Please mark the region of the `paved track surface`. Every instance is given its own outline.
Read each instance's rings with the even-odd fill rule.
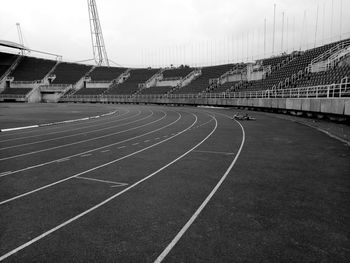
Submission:
[[[233,110],[131,105],[109,105],[110,110],[117,110],[117,114],[87,121],[0,134],[0,259],[6,262],[155,262],[280,262],[347,262],[350,257],[350,199],[349,195],[350,151],[348,146],[314,129],[286,120],[277,119],[264,114],[252,113],[258,120],[239,123],[231,119]],[[94,105],[97,111],[106,112],[104,105]]]

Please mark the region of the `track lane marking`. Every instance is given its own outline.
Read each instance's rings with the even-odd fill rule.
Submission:
[[[90,153],[89,154],[85,154],[79,156],[81,157],[87,157],[93,155]]]
[[[142,137],[157,131],[166,127],[168,126],[166,124],[166,126],[140,135],[114,143],[103,146],[89,150],[79,153],[73,155],[67,156],[47,162],[40,164],[28,167],[13,171],[10,173],[5,175],[7,175],[14,174],[20,172],[44,166],[49,164],[54,163],[62,159],[71,158],[83,154],[92,152],[109,147],[123,143],[137,138]],[[166,112],[160,111],[164,113],[163,117],[157,120],[150,122],[146,124],[134,127],[120,132],[120,133],[125,132],[136,129],[146,126],[150,125],[150,124],[158,122],[166,118],[167,114]],[[178,113],[179,117],[174,123],[178,121],[181,117]],[[0,178],[2,177],[0,174]],[[123,148],[127,146],[122,147]]]
[[[49,148],[47,148],[35,151],[25,153],[7,157],[1,158],[0,157],[0,161],[2,161],[16,158],[20,157],[34,154],[44,152],[61,148],[74,145],[96,140],[103,138],[108,137],[121,133],[122,132],[114,132],[116,133],[112,133],[100,136],[95,137],[88,139],[75,142],[61,145]],[[138,120],[133,121],[126,124],[125,125],[133,123],[147,119],[153,116],[155,112],[151,111],[151,114],[145,117]]]
[[[71,159],[69,158],[64,158],[66,159],[62,159],[57,161],[58,163],[68,161]]]
[[[91,130],[85,132],[81,132],[53,138],[27,143],[20,144],[16,145],[9,146],[1,148],[0,149],[1,150],[10,149],[20,147],[37,144],[45,142],[53,141],[76,136],[80,135],[84,135],[89,134],[95,132],[111,129],[124,126],[130,123],[126,123],[124,124],[114,126],[110,126],[99,129]],[[133,116],[125,118],[126,119],[119,119],[113,122],[116,122],[129,119],[133,117],[136,117],[140,115],[141,113],[141,111],[139,111],[139,113]],[[48,134],[44,134],[45,136]],[[113,123],[112,122],[108,122],[111,123]]]
[[[216,154],[229,155],[234,155],[236,154],[232,152],[228,152],[214,151],[208,151],[200,150],[196,150],[193,152],[204,153]]]
[[[115,185],[110,187],[117,187],[129,185],[127,183],[115,182],[116,181],[103,180],[94,178],[78,176],[74,178],[80,179],[99,182],[104,183],[111,184]]]
[[[0,257],[0,261],[5,259],[23,249],[38,241],[69,224],[86,215],[100,207],[109,202],[140,184],[149,179],[181,159],[187,155],[203,143],[214,133],[217,128],[217,121],[215,116],[209,115],[215,119],[215,126],[211,132],[201,141],[193,147],[175,159],[159,169],[154,172],[131,185],[123,190],[101,202],[98,204],[68,220],[55,227],[32,239],[18,247],[8,252]],[[186,131],[196,123],[198,119],[197,116],[192,113],[196,118],[194,123],[190,126],[184,130],[179,133],[180,135]],[[166,139],[162,141],[167,141],[174,137],[179,136],[177,135],[173,136],[173,137]],[[157,144],[159,144],[162,142],[158,142]]]
[[[239,125],[242,131],[242,139],[240,147],[235,157],[226,171],[219,181],[210,193],[202,203],[191,217],[181,229],[173,239],[157,258],[154,262],[159,263],[163,261],[164,259],[173,248],[178,242],[185,233],[190,227],[214,195],[222,184],[231,170],[235,164],[242,150],[243,146],[245,142],[245,132],[243,126],[236,120],[235,120]]]
[[[41,129],[39,130],[33,130],[24,132],[7,134],[3,134],[3,136],[0,135],[0,137],[1,139],[5,137],[6,136],[15,136],[37,132],[46,132],[45,131]],[[43,134],[35,134],[37,135],[24,136],[26,137],[12,138],[14,139],[9,138],[5,140],[1,140],[0,142],[18,140],[16,139],[21,139],[37,137],[42,136]],[[75,129],[67,130],[70,131],[78,130],[80,129],[92,127],[100,125],[101,124],[96,124],[92,125],[89,125]],[[53,129],[57,128],[61,128],[62,126],[53,125],[51,126],[44,126],[40,128],[53,128]],[[128,110],[122,114],[116,116],[119,117],[124,116],[130,112],[130,110]],[[78,123],[65,123],[68,124],[73,124],[70,126],[74,126],[82,124],[81,122],[76,122]],[[65,131],[59,131],[55,132],[47,133],[48,134],[53,134],[63,132]],[[100,121],[91,121],[91,123],[97,123]],[[120,112],[121,108],[117,108]],[[105,121],[105,119],[102,120]],[[46,133],[44,133],[45,136]]]
[[[151,148],[156,146],[177,136],[181,134],[186,131],[187,131],[187,128],[174,136],[169,138],[168,138],[151,145],[124,156],[111,161],[95,167],[89,169],[74,175],[46,185],[27,192],[2,201],[0,201],[0,205],[2,205],[18,199],[29,195],[40,191],[71,179],[77,176],[79,176],[101,168],[127,158]],[[180,116],[178,119],[171,123],[165,126],[158,129],[156,130],[160,130],[165,128],[177,122],[177,121],[182,118]],[[197,116],[195,116],[195,122],[191,125],[194,125],[197,120]],[[153,132],[157,131],[155,130],[156,131],[151,131]]]

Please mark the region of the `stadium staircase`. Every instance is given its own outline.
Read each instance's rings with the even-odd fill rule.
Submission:
[[[128,95],[130,96],[134,94],[141,88],[145,85],[146,82],[154,77],[160,69],[151,69],[145,68],[147,69],[131,69],[129,72],[130,76],[123,82],[119,84],[119,83],[114,84],[111,88],[106,91],[105,95]]]

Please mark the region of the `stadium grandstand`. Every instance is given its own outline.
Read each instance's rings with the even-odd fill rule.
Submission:
[[[327,86],[344,83],[340,91],[343,97],[349,95],[348,83],[349,77],[349,58],[350,40],[346,39],[303,51],[294,51],[289,54],[258,60],[254,63],[223,64],[223,65],[193,68],[186,66],[175,68],[146,68],[142,69],[104,66],[96,67],[75,63],[60,62],[53,60],[17,55],[1,52],[3,72],[2,73],[3,87],[1,95],[2,100],[6,100],[6,96],[13,102],[16,94],[19,101],[29,100],[27,95],[34,89],[40,90],[40,85],[29,85],[33,83],[46,84],[51,87],[60,86],[68,87],[55,98],[55,100],[72,101],[78,96],[80,101],[85,95],[85,99],[96,96],[112,98],[114,102],[120,96],[177,96],[186,95],[202,97],[225,93],[230,94],[246,92],[264,92],[268,91],[275,92],[281,90],[312,87],[319,87],[322,92],[319,96],[324,96]],[[41,101],[40,92],[32,92],[33,96],[39,97],[33,101]]]
[[[295,51],[289,54],[259,60],[254,63],[248,63],[228,64],[194,68],[182,66],[178,68],[146,68],[142,69],[115,67],[96,67],[74,63],[59,62],[52,60],[11,54],[2,52],[2,80],[8,79],[8,86],[1,92],[3,100],[7,96],[13,100],[14,95],[27,95],[35,86],[23,87],[31,83],[43,83],[47,80],[49,86],[72,86],[62,94],[63,101],[74,101],[75,96],[104,96],[115,96],[164,95],[175,95],[208,96],[205,94],[216,94],[242,92],[262,91],[312,87],[348,83],[349,76],[349,60],[348,55],[350,44],[350,40],[346,39],[304,51]],[[342,92],[344,97],[349,95],[348,84],[346,84]],[[40,93],[34,92],[35,96],[40,97]],[[24,101],[22,96],[20,101]]]

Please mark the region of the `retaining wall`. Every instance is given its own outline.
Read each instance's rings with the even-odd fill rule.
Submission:
[[[189,98],[174,98],[130,97],[126,97],[124,98],[75,98],[69,101],[72,102],[86,102],[109,103],[135,103],[158,104],[198,105],[215,106],[227,106],[244,107],[277,110],[285,110],[299,112],[310,112],[328,114],[343,115],[350,116],[350,98],[297,98],[299,99],[291,98],[274,98],[270,99],[262,98],[195,98],[197,97]]]

